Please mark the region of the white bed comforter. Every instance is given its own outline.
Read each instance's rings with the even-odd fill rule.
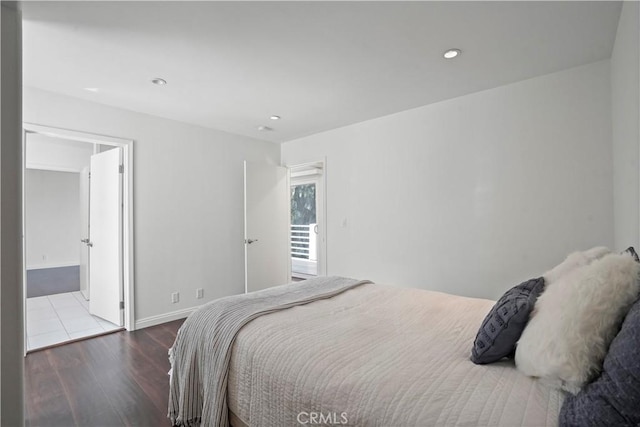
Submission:
[[[229,409],[247,424],[258,427],[312,425],[312,419],[323,425],[387,426],[556,426],[563,397],[561,393],[519,373],[510,360],[480,367],[469,360],[470,350],[476,333],[484,317],[493,305],[493,301],[455,296],[436,292],[371,284],[367,284],[347,291],[335,297],[263,316],[244,326],[237,336],[231,356],[228,386]]]

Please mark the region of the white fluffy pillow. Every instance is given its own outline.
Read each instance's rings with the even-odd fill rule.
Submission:
[[[577,392],[587,381],[599,372],[611,340],[615,337],[620,323],[631,305],[637,297],[640,289],[639,283],[640,265],[628,254],[609,254],[588,264],[572,269],[547,285],[544,292],[537,300],[535,310],[517,345],[515,357],[517,368],[527,375],[546,379],[573,393]]]
[[[603,257],[611,252],[608,248],[601,246],[597,247],[594,247],[586,251],[572,253],[560,264],[544,274],[543,276],[547,285],[556,281],[562,276],[577,268],[588,264],[595,260]]]

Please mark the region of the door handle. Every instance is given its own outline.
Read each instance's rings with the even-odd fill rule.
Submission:
[[[81,241],[81,242],[86,244],[89,243],[89,239],[87,238],[79,240]]]
[[[255,242],[258,242],[258,239],[246,239],[245,242],[247,244],[251,244]]]
[[[93,247],[93,243],[92,242],[88,242],[86,243],[88,247]]]

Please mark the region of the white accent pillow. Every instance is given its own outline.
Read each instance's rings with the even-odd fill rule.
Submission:
[[[601,246],[597,247],[594,247],[586,251],[572,253],[560,264],[544,274],[543,276],[547,285],[554,282],[567,273],[577,268],[588,264],[595,260],[603,257],[611,252],[608,248]]]
[[[588,264],[573,269],[560,276],[557,280],[547,284],[545,290],[536,302],[535,310],[516,347],[515,361],[518,369],[529,376],[543,378],[568,391],[575,393],[601,370],[603,360],[623,318],[637,297],[640,289],[639,280],[640,266],[630,254],[609,254]]]

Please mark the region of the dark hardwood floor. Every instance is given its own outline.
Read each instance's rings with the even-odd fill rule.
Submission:
[[[79,426],[83,427],[136,426],[146,427],[171,426],[167,417],[169,361],[167,353],[183,320],[179,320],[133,332],[119,332],[28,354],[25,361],[25,410],[26,426]]]

